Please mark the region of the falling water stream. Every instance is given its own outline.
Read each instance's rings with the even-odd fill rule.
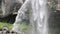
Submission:
[[[47,4],[47,0],[36,0],[36,6],[34,5],[32,5],[33,9],[33,15],[35,23],[36,24],[32,24],[34,25],[33,28],[34,26],[33,30],[35,28],[34,32],[35,30],[37,33],[38,34],[48,34],[48,16],[49,18],[48,14],[49,16]],[[34,8],[34,7],[36,7],[35,11]]]
[[[31,19],[30,19],[31,21],[30,21],[32,25],[32,28],[33,30],[32,30],[32,33],[29,33],[29,34],[48,34],[48,17],[49,17],[48,7],[47,7],[47,0],[30,0],[32,4],[31,5],[32,5],[32,16],[30,16]],[[19,19],[18,17],[19,17],[20,14],[17,16],[16,21],[19,21],[19,20],[17,20],[17,19]],[[23,11],[22,13],[24,13]],[[20,21],[22,20],[20,19]],[[23,6],[24,7],[24,6]],[[21,10],[22,10],[22,9]],[[23,10],[24,11],[24,10]],[[17,23],[16,24],[17,24]]]

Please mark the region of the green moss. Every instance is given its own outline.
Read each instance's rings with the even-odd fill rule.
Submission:
[[[1,29],[5,26],[6,26],[10,29],[12,29],[12,24],[4,22],[0,22],[0,29]]]

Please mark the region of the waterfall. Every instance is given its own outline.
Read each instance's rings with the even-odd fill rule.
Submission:
[[[47,0],[26,0],[25,3],[22,5],[22,7],[19,9],[19,11],[18,11],[18,15],[17,14],[16,21],[15,22],[14,25],[16,25],[14,26],[13,29],[17,28],[18,29],[18,25],[21,24],[23,17],[25,17],[25,13],[28,10],[31,12],[29,13],[30,15],[29,14],[30,18],[29,19],[30,20],[30,23],[32,25],[32,33],[30,32],[29,34],[48,34],[48,18],[49,18],[48,6],[47,6]],[[15,27],[15,26],[17,26],[17,27]],[[14,28],[15,27],[15,28]]]
[[[33,8],[33,14],[32,15],[33,15],[33,18],[32,19],[34,18],[34,23],[31,24],[33,25],[33,29],[36,29],[34,31],[37,32],[37,34],[48,34],[48,17],[49,17],[49,13],[48,12],[47,0],[35,0],[35,1],[34,0],[32,1],[33,4],[32,4],[32,8]],[[34,3],[34,2],[36,2]],[[34,23],[36,23],[34,24]]]

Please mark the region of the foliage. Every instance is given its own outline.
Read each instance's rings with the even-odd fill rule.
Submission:
[[[5,26],[6,26],[10,29],[12,29],[12,24],[4,22],[0,22],[0,29],[1,29]]]
[[[56,10],[57,1],[55,0],[51,0],[50,7],[52,10]]]
[[[10,29],[12,29],[13,25],[13,24],[8,23],[4,22],[0,22],[0,29],[1,29],[5,26],[6,26]],[[24,23],[19,25],[20,29],[25,30],[30,27],[28,26],[30,25],[28,25]]]

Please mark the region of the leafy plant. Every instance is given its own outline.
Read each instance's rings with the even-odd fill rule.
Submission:
[[[55,0],[51,0],[50,4],[50,8],[53,10],[56,10],[57,1]]]

